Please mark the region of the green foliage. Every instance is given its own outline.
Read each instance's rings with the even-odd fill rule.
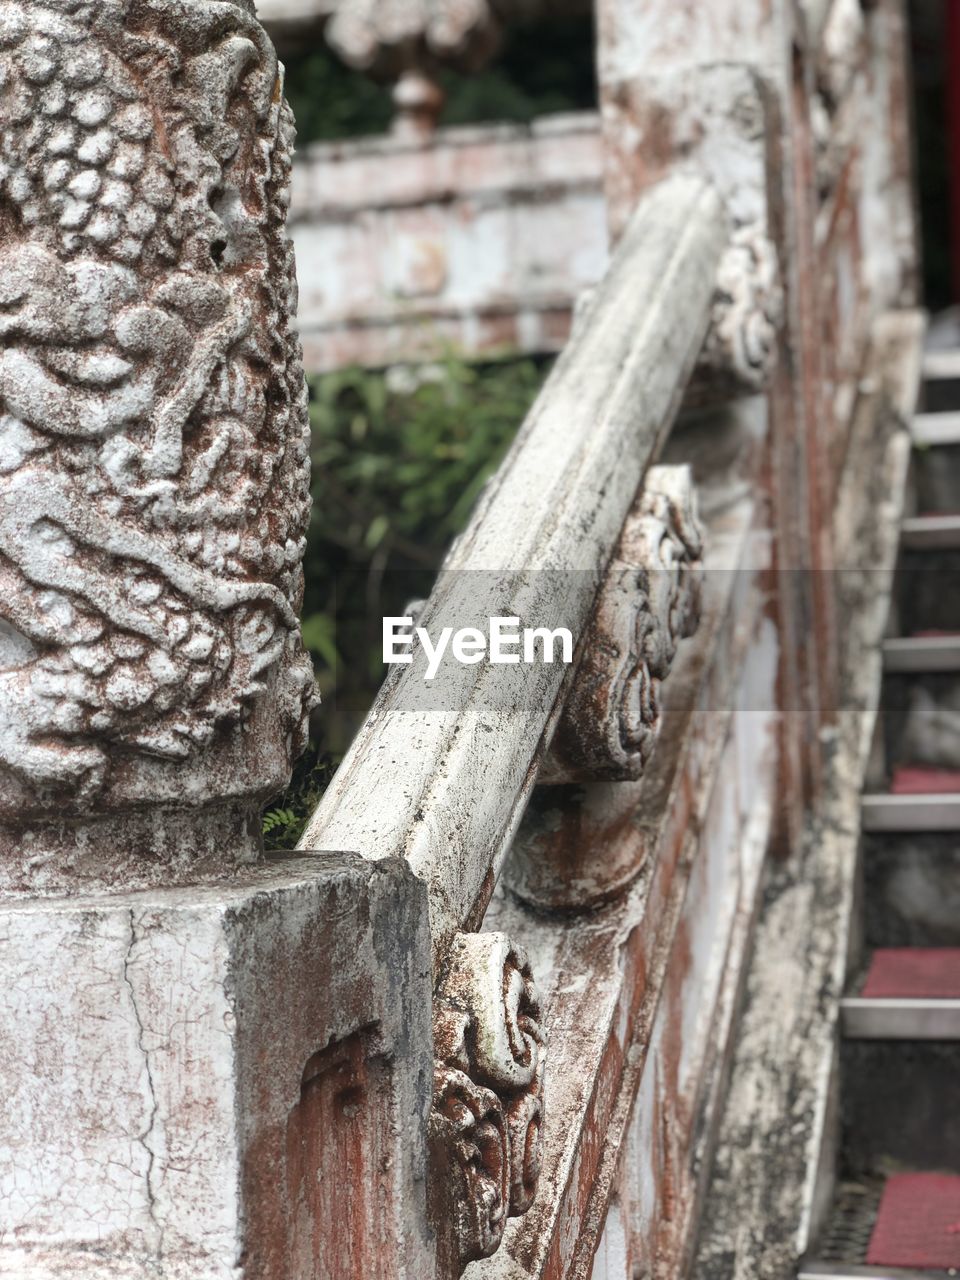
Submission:
[[[419,373],[399,369],[389,375],[350,368],[312,380],[310,389],[314,476],[314,506],[305,564],[304,641],[312,654],[323,701],[313,723],[313,743],[297,767],[291,787],[268,808],[263,829],[270,848],[293,848],[335,767],[369,708],[384,675],[381,648],[382,617],[400,614],[409,600],[427,595],[449,542],[463,528],[478,494],[503,457],[542,383],[546,363],[527,360],[476,367],[453,358]]]
[[[342,64],[324,44],[320,43],[305,54],[286,60],[285,93],[296,117],[298,144],[381,133],[388,128],[393,113],[390,91]]]
[[[439,79],[448,97],[440,122],[443,126],[502,121],[526,123],[539,116],[559,112],[594,109],[597,101],[592,18],[550,16],[541,23],[511,23],[498,57],[487,69],[476,75],[460,75],[445,70]]]
[[[398,376],[349,369],[314,380],[311,387],[314,481],[314,507],[307,554],[303,635],[315,658],[321,692],[332,700],[320,715],[328,748],[343,750],[382,679],[381,642],[382,616],[400,613],[409,600],[427,595],[446,547],[465,523],[478,493],[503,456],[541,383],[541,370],[530,360],[479,369],[452,358],[397,390]]]
[[[309,818],[319,801],[338,762],[335,758],[322,752],[311,742],[307,750],[296,764],[289,786],[264,813],[262,825],[266,848],[276,851],[294,849]]]

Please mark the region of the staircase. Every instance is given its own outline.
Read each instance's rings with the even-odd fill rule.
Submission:
[[[914,418],[910,508],[917,512],[903,521],[893,630],[900,632],[884,643],[884,683],[869,785],[863,797],[859,919],[853,933],[859,954],[841,1005],[841,1045],[838,1064],[839,1146],[832,1204],[816,1245],[800,1269],[801,1280],[951,1276],[960,1273],[960,513],[960,349],[927,354],[924,366],[924,410]]]

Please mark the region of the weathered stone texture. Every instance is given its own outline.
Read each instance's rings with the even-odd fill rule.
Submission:
[[[559,351],[567,341],[574,298],[601,278],[609,262],[602,183],[603,157],[598,121],[592,112],[546,117],[528,126],[495,124],[441,130],[427,142],[390,136],[308,146],[295,163],[290,221],[300,276],[299,326],[307,368],[312,374],[357,363],[371,366],[438,358],[451,346],[469,357]]]
[[[426,1126],[431,1100],[431,980],[424,889],[401,862],[330,856],[270,859],[223,884],[156,889],[129,894],[21,899],[0,904],[0,1092],[0,1278],[11,1280],[363,1280],[371,1276],[418,1280],[435,1274],[426,1219]]]
[[[541,1000],[527,954],[502,933],[459,934],[451,946],[450,968],[441,983],[435,1007],[434,1036],[437,1059],[431,1133],[436,1160],[446,1171],[447,1197],[438,1234],[452,1233],[451,1259],[460,1266],[497,1252],[509,1217],[523,1216],[532,1205],[542,1164],[543,1085],[545,1058]]]
[[[577,673],[538,780],[541,784],[635,779],[641,775],[653,751],[661,723],[661,684],[668,677],[680,641],[693,634],[699,621],[702,538],[690,468],[653,467],[649,472],[627,521],[594,608]]]
[[[84,823],[106,819],[117,859],[131,850],[191,860],[191,823],[135,821],[128,811],[146,806],[232,804],[232,856],[255,851],[251,805],[285,780],[311,695],[310,669],[297,637],[309,476],[303,375],[291,321],[295,296],[294,262],[284,228],[293,131],[274,52],[247,3],[173,0],[3,1],[0,11],[0,322],[5,346],[0,359],[0,666],[0,885],[31,888],[53,885],[84,852]],[[56,813],[60,829],[42,829],[43,818]]]

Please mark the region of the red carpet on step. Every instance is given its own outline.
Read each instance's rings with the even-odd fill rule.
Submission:
[[[892,794],[899,795],[942,794],[960,792],[960,771],[918,766],[898,766],[894,772],[891,787]]]
[[[932,1173],[903,1173],[887,1179],[865,1262],[869,1266],[932,1269],[960,1268],[960,1176]]]
[[[894,948],[875,950],[861,994],[864,998],[944,999],[960,999],[960,948]]]

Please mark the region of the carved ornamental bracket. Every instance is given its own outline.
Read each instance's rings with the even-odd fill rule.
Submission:
[[[777,360],[777,336],[782,323],[784,303],[776,248],[759,224],[746,224],[735,231],[719,267],[709,330],[697,373],[711,382],[730,383],[748,390],[760,391],[766,386]]]
[[[599,595],[583,644],[583,655],[539,781],[545,784],[634,779],[642,775],[660,728],[660,685],[669,674],[679,641],[693,634],[699,621],[702,536],[696,510],[696,498],[689,467],[656,466],[649,471],[641,494],[626,522]]]
[[[435,1084],[431,1129],[435,1149],[441,1152],[446,1181],[443,1190],[453,1222],[459,1266],[495,1253],[502,1240],[508,1217],[523,1215],[533,1202],[541,1166],[545,1042],[541,1024],[541,1001],[525,951],[501,933],[459,934],[453,941],[448,972],[435,1000]]]

